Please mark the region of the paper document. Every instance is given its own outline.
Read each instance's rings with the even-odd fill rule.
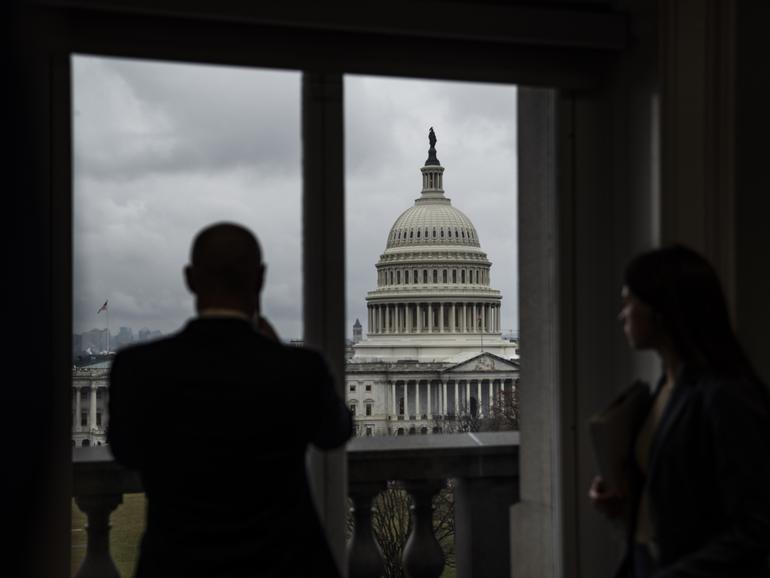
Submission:
[[[636,381],[616,398],[606,409],[590,418],[589,423],[590,434],[599,472],[609,488],[624,494],[629,490],[628,478],[633,458],[633,448],[634,438],[639,430],[642,422],[649,411],[652,397],[649,385],[641,381]]]

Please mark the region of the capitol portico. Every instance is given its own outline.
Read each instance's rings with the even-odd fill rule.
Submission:
[[[388,235],[385,249],[376,265],[377,288],[367,293],[367,337],[354,345],[354,357],[345,365],[348,402],[362,433],[424,433],[440,430],[442,422],[466,414],[487,418],[506,391],[511,393],[518,379],[518,357],[516,345],[502,338],[501,321],[502,294],[491,286],[491,263],[482,249],[475,227],[466,215],[452,205],[443,188],[444,169],[437,158],[435,134],[431,128],[428,158],[422,168],[422,192],[413,205],[397,218]]]

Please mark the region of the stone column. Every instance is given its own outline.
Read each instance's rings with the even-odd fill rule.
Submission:
[[[391,408],[392,408],[391,412],[393,416],[398,416],[397,393],[397,381],[391,381]]]
[[[74,388],[76,399],[75,408],[75,412],[74,431],[80,431],[81,425],[81,387]]]
[[[428,380],[427,385],[427,417],[429,420],[432,419],[432,409],[431,388],[432,384],[430,380]]]
[[[407,303],[405,305],[405,333],[412,333],[411,312],[411,304]]]
[[[421,333],[422,331],[422,317],[421,313],[422,313],[421,309],[422,305],[421,303],[416,303],[415,306],[417,319],[416,317],[416,329],[417,333]]]
[[[456,304],[453,302],[450,307],[450,331],[451,333],[455,333],[456,329]]]
[[[467,303],[463,303],[462,306],[462,317],[461,330],[463,333],[467,332]]]
[[[470,380],[465,380],[465,385],[466,405],[466,409],[465,407],[466,412],[470,412]]]
[[[409,415],[410,415],[408,406],[408,402],[409,380],[404,380],[404,415],[405,419],[408,419]]]
[[[443,400],[442,416],[446,416],[448,412],[447,393],[447,383],[446,381],[442,383],[443,395],[443,397],[442,402]]]
[[[385,333],[390,333],[391,331],[391,324],[390,326],[391,315],[390,311],[391,309],[390,304],[386,304],[384,305],[385,311]]]
[[[89,429],[96,427],[97,401],[97,389],[92,383],[91,387],[90,404]]]
[[[443,333],[444,331],[444,310],[443,303],[439,303],[439,332]]]
[[[415,413],[416,419],[420,419],[421,414],[420,401],[420,380],[418,379],[415,383],[416,387],[415,396],[415,409],[416,409]]]
[[[477,405],[478,413],[480,417],[484,417],[483,411],[482,400],[482,379],[477,379]]]
[[[494,393],[493,389],[494,380],[490,379],[489,382],[489,387],[488,410],[488,415],[490,415],[491,417],[493,407],[493,403]]]

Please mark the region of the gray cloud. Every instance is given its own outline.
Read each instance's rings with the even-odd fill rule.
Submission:
[[[217,220],[237,220],[258,233],[269,269],[262,306],[283,337],[301,337],[301,241],[300,78],[298,73],[76,57],[74,66],[75,248],[74,322],[76,331],[105,326],[106,316],[95,311],[109,297],[112,332],[122,325],[174,331],[192,314],[192,300],[183,285],[182,272],[193,235],[202,227]],[[492,283],[504,292],[503,327],[518,327],[516,239],[515,88],[354,76],[346,78],[346,204],[348,333],[356,316],[365,322],[365,293],[375,287],[375,265],[393,221],[420,195],[420,168],[427,155],[427,128],[433,124],[437,132],[439,157],[446,168],[445,187],[454,204],[474,221],[485,251],[493,262]]]
[[[222,172],[238,167],[260,167],[272,173],[294,174],[300,157],[299,72],[252,71],[247,69],[110,59],[78,58],[74,68],[74,76],[79,98],[76,103],[76,159],[85,173],[110,179],[130,179],[142,174],[177,172]]]

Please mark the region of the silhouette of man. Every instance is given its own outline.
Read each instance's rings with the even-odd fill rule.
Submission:
[[[259,297],[265,271],[256,237],[239,225],[225,223],[207,227],[195,237],[190,263],[184,271],[188,288],[195,294],[198,316],[174,336],[122,350],[115,358],[111,369],[109,442],[116,461],[141,473],[147,499],[147,521],[136,572],[137,578],[178,576],[235,577],[335,577],[339,575],[311,499],[305,468],[305,452],[310,443],[323,450],[341,446],[352,434],[352,419],[321,356],[309,350],[281,345],[261,316],[258,325],[251,320],[259,314]]]

